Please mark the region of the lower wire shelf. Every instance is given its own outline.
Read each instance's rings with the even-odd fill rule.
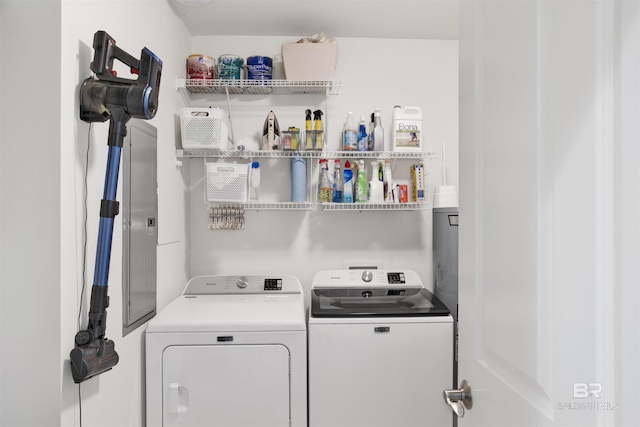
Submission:
[[[428,204],[424,202],[396,203],[368,203],[323,203],[319,204],[323,210],[332,211],[395,211],[402,210],[406,211],[415,210],[424,210],[428,209]]]
[[[245,210],[253,210],[257,211],[264,210],[304,210],[308,211],[313,209],[313,203],[309,202],[275,202],[271,203],[267,202],[253,202],[231,203],[223,203],[209,202],[208,205],[211,208],[230,208],[228,209],[242,208]]]

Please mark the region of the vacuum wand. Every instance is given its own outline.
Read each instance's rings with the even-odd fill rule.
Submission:
[[[118,363],[119,357],[115,350],[115,343],[105,337],[107,314],[106,310],[109,305],[108,288],[108,278],[115,216],[119,214],[119,204],[116,200],[117,185],[123,141],[127,133],[126,124],[131,118],[152,119],[157,111],[162,61],[147,48],[142,49],[140,60],[136,59],[116,46],[113,38],[103,31],[97,31],[94,36],[93,47],[95,52],[91,70],[96,74],[83,82],[80,91],[80,119],[86,122],[103,122],[109,120],[108,155],[103,197],[101,201],[97,249],[87,329],[79,331],[75,337],[75,346],[70,354],[72,373],[75,382],[79,383],[109,370]],[[116,59],[129,66],[132,73],[139,75],[136,80],[118,78],[112,64]]]

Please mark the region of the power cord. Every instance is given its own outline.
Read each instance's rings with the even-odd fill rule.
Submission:
[[[88,172],[89,158],[91,143],[91,135],[92,123],[89,123],[89,126],[87,140],[87,146],[85,158],[84,183],[83,216],[83,240],[82,263],[82,276],[81,283],[82,283],[78,314],[77,322],[78,330],[81,330],[81,318],[86,286],[86,268],[87,246],[87,232],[88,210]],[[82,427],[82,404],[81,383],[78,383],[79,424],[80,427]]]

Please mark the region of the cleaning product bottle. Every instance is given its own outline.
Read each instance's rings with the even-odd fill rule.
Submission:
[[[384,196],[383,185],[380,166],[380,161],[374,159],[371,163],[371,179],[369,182],[369,189],[368,200],[373,203],[380,202],[384,202]]]
[[[372,141],[373,151],[388,151],[388,149],[385,145],[384,130],[381,124],[381,120],[380,109],[375,109],[374,114],[374,129],[372,135]]]
[[[344,184],[343,177],[341,173],[340,159],[335,159],[334,164],[334,175],[332,191],[332,201],[335,203],[342,203],[343,201]]]
[[[354,160],[351,167],[353,175],[352,186],[353,184],[353,190],[352,194],[355,202],[356,198],[356,190],[358,174],[359,166],[359,162]]]
[[[359,124],[358,141],[357,146],[357,150],[360,151],[367,151],[368,149],[368,138],[364,116],[361,116]]]
[[[331,183],[329,177],[328,167],[328,163],[327,159],[321,159],[320,162],[319,190],[319,197],[318,201],[321,203],[326,203],[331,202]]]
[[[358,173],[356,181],[356,202],[367,202],[368,198],[367,197],[367,192],[368,186],[366,172],[364,166],[364,160],[358,160]]]
[[[314,116],[313,149],[316,150],[323,150],[323,131],[322,120],[321,118],[323,114],[321,110],[317,110],[313,112]]]
[[[305,142],[304,149],[309,150],[313,149],[312,132],[311,111],[312,110],[308,109],[305,112]]]
[[[258,194],[257,190],[260,184],[261,176],[260,170],[260,166],[259,162],[255,161],[251,163],[251,167],[249,179],[249,186],[254,189],[255,196],[255,200],[258,200]]]
[[[343,151],[353,151],[357,150],[357,132],[353,112],[348,112],[347,118],[343,130]]]
[[[393,186],[391,166],[391,159],[386,159],[384,163],[384,171],[383,175],[384,189],[384,198],[385,202],[393,202],[393,191],[392,193]]]
[[[420,107],[402,107],[396,104],[393,111],[393,129],[392,133],[393,139],[391,146],[392,149],[398,151],[421,151],[422,147],[421,137],[422,125],[422,113]]]
[[[369,131],[368,146],[368,150],[366,151],[374,151],[373,144],[374,123],[374,114],[376,113],[371,113],[371,117],[370,115],[371,120],[369,124]]]
[[[345,168],[343,174],[344,178],[343,195],[343,203],[354,203],[353,192],[354,185],[353,178],[353,172],[351,169],[351,165],[348,159],[345,163]]]

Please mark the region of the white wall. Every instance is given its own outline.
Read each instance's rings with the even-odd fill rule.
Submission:
[[[186,254],[184,171],[175,168],[175,109],[182,101],[175,89],[173,77],[181,70],[190,46],[190,35],[164,0],[128,1],[2,1],[1,23],[2,72],[0,111],[0,139],[11,144],[3,144],[0,171],[2,202],[0,214],[1,243],[0,254],[1,274],[0,324],[2,340],[0,374],[0,425],[14,426],[79,425],[78,386],[73,383],[69,367],[69,356],[80,318],[82,328],[86,326],[88,300],[92,284],[98,223],[98,208],[103,189],[107,150],[107,124],[93,125],[90,138],[88,125],[78,119],[78,88],[82,80],[90,75],[89,64],[93,58],[92,39],[96,30],[105,30],[113,36],[120,47],[137,57],[145,45],[164,61],[159,113],[151,123],[158,128],[158,174],[159,186],[158,309],[178,295],[187,277]],[[111,371],[81,384],[83,425],[134,426],[143,425],[143,327],[122,338],[121,303],[121,224],[116,216],[109,285],[110,299],[107,336],[115,341],[121,362]],[[78,316],[83,271],[82,260],[85,155],[89,138],[91,149],[89,157],[86,286],[83,312]]]
[[[61,360],[59,323],[61,318],[60,295],[60,180],[60,85],[60,1],[6,1],[2,0],[1,8],[0,41],[2,56],[0,90],[0,138],[3,142],[0,163],[0,228],[2,232],[0,242],[0,338],[0,426],[58,425]],[[24,66],[37,56],[37,66]]]
[[[240,273],[294,274],[308,290],[315,271],[326,269],[342,269],[344,260],[383,262],[384,268],[415,269],[428,286],[432,287],[431,234],[431,209],[421,211],[369,212],[293,211],[250,211],[246,213],[246,229],[242,231],[207,231],[207,206],[204,202],[203,160],[184,160],[192,163],[190,215],[191,228],[190,271],[192,275]],[[442,184],[441,161],[442,142],[447,143],[447,184],[457,185],[457,113],[458,103],[457,80],[457,41],[402,40],[338,38],[338,58],[335,79],[345,81],[339,94],[329,98],[329,114],[325,117],[326,141],[331,150],[339,149],[340,133],[348,111],[353,111],[357,118],[364,114],[367,124],[374,108],[381,108],[382,122],[389,138],[393,105],[420,106],[423,114],[424,151],[438,152],[438,159],[425,161],[429,187]],[[292,126],[304,127],[304,109],[318,107],[324,111],[325,95],[275,95],[264,97],[231,97],[231,108],[236,137],[259,136],[267,113],[273,108],[282,129]],[[274,57],[276,65],[273,76],[282,78],[281,44],[298,40],[284,37],[194,37],[191,51],[216,57],[229,52],[243,57],[258,54]],[[272,166],[274,175],[281,169],[282,184],[278,192],[260,188],[262,201],[289,201],[288,160],[279,160],[264,160],[260,165]],[[226,97],[219,95],[191,96],[194,105],[227,107]],[[393,178],[409,179],[409,165],[416,161],[397,160]]]
[[[81,260],[83,188],[83,175],[89,125],[78,119],[78,88],[81,81],[90,75],[89,65],[93,57],[93,35],[98,30],[105,30],[115,39],[118,46],[137,58],[145,45],[163,60],[163,69],[158,114],[150,123],[158,128],[159,237],[158,256],[158,309],[177,296],[186,280],[186,260],[185,208],[182,171],[175,169],[175,106],[180,104],[181,99],[175,88],[173,76],[183,68],[183,62],[190,43],[190,34],[163,0],[147,1],[68,1],[63,3],[62,24],[62,181],[63,212],[62,235],[71,237],[63,242],[63,253],[75,255],[63,259],[61,332],[63,368],[62,425],[78,425],[77,387],[72,382],[67,359],[77,327],[78,298],[80,294],[82,270]],[[110,301],[107,336],[115,341],[120,362],[112,371],[81,384],[83,425],[142,425],[144,402],[143,327],[122,338],[121,262],[122,252],[121,224],[117,216],[113,245],[109,284]],[[99,200],[102,196],[106,163],[108,123],[92,125],[89,162],[87,290],[81,324],[86,326],[86,308],[92,282],[97,232]],[[133,78],[124,67],[119,76]],[[120,184],[118,200],[122,200]]]
[[[246,56],[257,53],[277,54],[282,38],[192,38],[164,0],[117,1],[99,0],[46,0],[40,1],[2,0],[0,11],[0,76],[0,121],[0,186],[2,198],[0,205],[0,333],[0,425],[79,425],[78,385],[73,384],[68,359],[78,325],[78,313],[83,277],[84,170],[88,164],[86,289],[79,327],[86,327],[88,299],[92,283],[98,223],[98,208],[103,189],[107,150],[107,124],[93,124],[92,129],[78,118],[78,87],[90,73],[93,34],[100,29],[112,34],[120,47],[137,57],[144,45],[164,60],[159,113],[150,123],[158,128],[158,171],[159,189],[158,310],[178,295],[189,276],[205,273],[246,272],[286,272],[297,275],[307,285],[316,269],[342,268],[342,260],[382,260],[387,267],[412,268],[430,278],[430,211],[389,213],[275,212],[248,212],[248,228],[242,232],[210,232],[206,230],[206,210],[202,200],[202,163],[187,160],[177,168],[174,151],[179,131],[176,113],[185,101],[174,85],[175,76],[184,76],[185,56],[209,45],[212,55],[231,52]],[[381,106],[387,129],[393,104],[415,104],[423,108],[428,151],[439,151],[442,138],[448,142],[449,181],[457,185],[457,91],[457,46],[455,42],[340,40],[337,79],[345,79],[345,88],[331,102],[330,127],[335,137],[348,109],[366,115]],[[121,337],[121,227],[117,217],[112,252],[109,288],[110,302],[107,336],[114,340],[121,360],[113,370],[81,384],[82,420],[85,426],[143,425],[143,328]],[[285,96],[277,100],[260,100],[257,104],[274,102],[283,119],[295,116],[308,107],[305,98]],[[375,48],[383,59],[379,74],[360,71],[359,63],[369,62]],[[253,109],[256,121],[244,130],[260,128],[268,110],[259,105]],[[17,67],[34,51],[42,67]],[[409,47],[417,53],[409,66],[396,57]],[[432,184],[439,184],[439,160],[426,163],[432,172]],[[312,101],[324,110],[323,96]],[[87,143],[90,147],[89,160],[85,160]],[[185,182],[194,189],[185,192]]]

